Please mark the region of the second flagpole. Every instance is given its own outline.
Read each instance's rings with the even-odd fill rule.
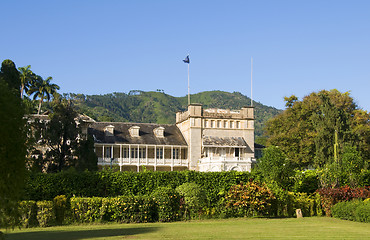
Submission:
[[[189,69],[190,63],[188,63],[188,105],[190,105],[190,84]]]

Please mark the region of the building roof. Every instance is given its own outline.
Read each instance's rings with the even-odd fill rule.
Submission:
[[[245,138],[239,137],[221,137],[207,136],[203,136],[203,146],[208,147],[237,147],[246,148],[247,153],[248,152],[252,152],[251,148],[248,145],[244,139]]]
[[[166,124],[137,123],[110,122],[95,122],[90,125],[88,131],[89,135],[93,136],[96,143],[106,143],[129,144],[166,145],[188,146],[186,142],[180,131],[176,125]],[[136,126],[140,127],[139,132],[139,137],[132,137],[130,134],[129,129]],[[164,137],[157,137],[153,130],[159,127],[164,127]],[[114,127],[114,132],[113,136],[109,136],[109,134],[105,134],[105,128],[110,125]]]

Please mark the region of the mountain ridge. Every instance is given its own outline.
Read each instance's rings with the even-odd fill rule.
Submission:
[[[116,92],[100,95],[89,95],[70,93],[64,94],[64,97],[70,99],[78,112],[85,114],[98,121],[113,122],[130,122],[149,123],[174,124],[176,112],[187,110],[188,100],[188,96],[180,97],[175,97],[165,93],[161,90],[155,91],[150,91],[132,90],[128,93]],[[245,106],[250,106],[250,98],[238,92],[228,92],[216,90],[214,91],[206,91],[190,95],[191,102],[202,104],[204,108],[217,108],[238,110]],[[255,136],[263,136],[263,126],[266,121],[283,111],[273,107],[267,106],[259,102],[253,101],[253,105],[255,109]]]

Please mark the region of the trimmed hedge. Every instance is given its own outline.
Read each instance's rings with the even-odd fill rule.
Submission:
[[[69,198],[74,196],[83,197],[110,197],[134,195],[149,195],[155,190],[160,187],[170,187],[173,189],[187,182],[194,182],[204,190],[211,207],[217,207],[217,203],[222,197],[219,193],[228,191],[230,187],[241,182],[247,182],[254,178],[252,173],[231,171],[229,172],[206,172],[184,171],[163,172],[159,171],[153,172],[149,171],[145,172],[113,172],[109,171],[89,172],[83,172],[81,173],[71,171],[47,174],[38,173],[29,175],[26,185],[24,200],[33,200],[37,201],[44,200],[53,200],[54,196],[63,195]]]
[[[370,201],[364,201],[357,199],[353,200],[344,202],[340,202],[334,205],[331,210],[333,217],[342,219],[347,220],[362,222],[370,222]]]
[[[152,197],[154,202],[157,209],[157,213],[154,218],[158,221],[163,222],[167,222],[176,221],[180,219],[180,196],[178,192],[170,187],[160,187],[152,193],[151,197]]]

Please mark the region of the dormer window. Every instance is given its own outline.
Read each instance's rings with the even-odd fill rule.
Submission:
[[[139,137],[139,133],[140,127],[138,126],[131,126],[133,127],[129,128],[129,132],[131,137]]]
[[[156,137],[161,138],[165,137],[164,136],[164,132],[165,128],[163,127],[157,127],[159,128],[155,128],[153,131]]]
[[[114,127],[113,125],[109,125],[105,127],[104,130],[105,136],[114,136]]]

